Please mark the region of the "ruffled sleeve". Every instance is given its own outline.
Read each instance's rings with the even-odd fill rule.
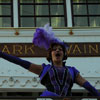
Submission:
[[[42,65],[43,69],[47,66],[44,62]]]
[[[40,77],[42,73],[46,66],[46,64],[44,62],[42,65],[43,68],[39,76]]]
[[[72,68],[74,72],[75,77],[77,77],[77,76],[80,72],[74,67],[72,67]]]
[[[41,81],[42,79],[50,68],[52,66],[50,64],[46,65],[44,62],[42,65],[43,68],[39,76],[40,78]]]
[[[75,80],[77,76],[80,72],[74,67],[69,67],[69,70],[72,76],[73,81],[75,84]]]

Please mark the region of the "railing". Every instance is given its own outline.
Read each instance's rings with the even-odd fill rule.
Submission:
[[[83,96],[79,96],[65,97],[39,97],[25,96],[0,96],[0,100],[17,100],[15,99],[20,100],[100,100],[100,97],[86,96],[87,97]]]

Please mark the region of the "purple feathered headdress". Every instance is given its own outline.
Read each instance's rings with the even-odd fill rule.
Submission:
[[[52,27],[49,26],[49,24],[47,24],[43,27],[37,28],[34,34],[33,38],[33,42],[35,46],[37,46],[41,48],[45,48],[47,51],[49,47],[50,47],[51,43],[58,43],[65,46],[65,48],[68,48],[68,46],[63,43],[65,42],[63,42],[59,39],[55,37],[53,30],[52,32]]]

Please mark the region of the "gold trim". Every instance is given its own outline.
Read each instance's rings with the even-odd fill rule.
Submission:
[[[100,36],[100,35],[74,35],[76,34],[72,35],[66,34],[68,35],[55,35],[58,37],[95,37]],[[28,36],[30,35],[28,35],[24,36],[26,35],[23,36],[19,35],[11,36],[13,35],[0,35],[0,37],[32,37],[33,35]]]
[[[100,30],[100,27],[53,27],[53,29],[95,29],[99,28]],[[39,27],[20,27],[16,28],[12,27],[0,27],[0,29],[35,29]]]

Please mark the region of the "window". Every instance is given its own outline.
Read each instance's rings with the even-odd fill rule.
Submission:
[[[12,4],[13,6],[12,1],[13,0],[0,0],[0,27],[13,27],[13,16],[12,11],[13,13]]]
[[[100,0],[0,0],[0,27],[39,27],[43,26],[48,23],[51,23],[49,24],[53,27],[61,28],[59,27],[75,27],[80,26],[80,27],[84,26],[91,27],[100,27]]]
[[[100,26],[100,9],[99,11],[100,7],[100,0],[71,0],[72,6],[72,16],[73,26],[87,26],[96,27]]]
[[[43,26],[47,23],[51,23],[49,24],[53,26],[51,27],[63,27],[67,26],[66,17],[66,13],[65,0],[20,0],[18,1],[19,5],[19,27],[39,27]]]

